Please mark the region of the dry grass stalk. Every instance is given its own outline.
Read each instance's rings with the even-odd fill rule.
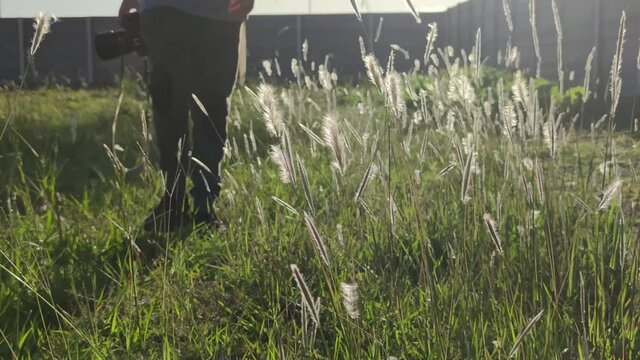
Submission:
[[[296,264],[291,264],[290,268],[294,276],[295,281],[298,288],[302,295],[302,299],[310,313],[312,319],[317,326],[319,326],[320,322],[319,308],[314,300],[310,290],[306,283],[303,275]]]
[[[640,70],[640,48],[639,50],[637,60],[637,69]],[[639,41],[639,46],[640,44],[640,39]]]
[[[371,163],[368,167],[361,181],[355,196],[353,200],[357,203],[361,198],[368,185],[371,180],[377,173],[377,166],[373,163]]]
[[[626,12],[623,11],[621,17],[616,48],[616,53],[615,53],[610,74],[611,78],[611,84],[610,88],[611,96],[611,120],[612,122],[617,111],[622,89],[622,78],[621,76],[623,59],[626,31]]]
[[[468,203],[472,199],[469,195],[472,180],[472,176],[475,166],[475,157],[476,155],[472,148],[467,157],[463,174],[462,183],[461,199],[464,204]]]
[[[503,0],[503,7],[504,13],[508,27],[510,32],[513,32],[514,28],[513,21],[510,4],[509,1],[511,0]]]
[[[457,163],[453,162],[452,162],[438,173],[438,177],[442,177],[444,176],[457,166]]]
[[[495,246],[498,253],[502,255],[503,251],[502,245],[497,231],[497,227],[495,222],[492,218],[490,214],[486,213],[483,218],[485,227],[487,230]]]
[[[303,124],[299,123],[299,125],[303,130],[304,132],[308,134],[311,139],[320,145],[325,145],[324,141],[310,129],[306,126]]]
[[[475,69],[476,80],[480,85],[482,81],[482,29],[478,28],[476,35],[475,45],[473,50],[473,59],[474,63],[473,66]]]
[[[360,23],[362,23],[363,22],[361,14],[358,6],[356,2],[356,0],[350,0],[352,7],[357,18]]]
[[[384,17],[380,17],[378,23],[374,40],[374,41],[376,44],[379,40],[382,32],[384,20]],[[364,57],[364,52],[363,55]]]
[[[541,77],[542,67],[542,58],[539,39],[537,30],[536,11],[536,4],[535,0],[529,0],[529,7],[530,19],[529,19],[531,27],[535,53],[537,60],[537,64],[536,77]]]
[[[275,196],[272,196],[272,199],[281,206],[288,210],[291,214],[295,215],[299,215],[299,212],[292,206],[283,200]]]
[[[207,110],[201,101],[196,94],[192,94],[192,98],[201,112],[206,116],[209,117],[209,114]]]
[[[513,358],[515,356],[516,352],[522,343],[525,337],[531,332],[533,328],[540,320],[544,314],[545,310],[543,309],[530,321],[522,332],[518,337],[509,354],[509,358]]]
[[[323,240],[316,226],[313,218],[309,214],[305,212],[304,215],[304,219],[312,239],[319,256],[324,263],[328,266],[330,266],[330,262],[328,252]]]
[[[313,215],[315,212],[315,206],[312,195],[309,180],[304,163],[300,156],[296,154],[297,164],[299,169],[305,196],[311,212]]]
[[[591,75],[592,71],[593,63],[597,49],[595,46],[594,46],[588,56],[585,66],[585,75],[583,84],[584,92],[583,103],[585,103],[590,99],[591,95]]]
[[[410,59],[410,55],[409,51],[408,51],[397,44],[391,44],[390,47],[394,50],[400,52],[407,61]]]
[[[552,0],[552,7],[554,19],[557,35],[557,70],[559,82],[559,86],[560,94],[563,95],[565,87],[564,65],[563,46],[563,41],[564,37],[560,15],[556,0]]]
[[[592,214],[593,214],[593,210],[581,199],[576,195],[572,193],[568,194],[575,199],[578,203],[587,213]]]
[[[416,22],[416,23],[421,24],[422,22],[419,12],[416,9],[411,0],[405,0],[408,7]]]
[[[536,187],[538,191],[539,201],[542,205],[545,201],[546,195],[545,196],[544,181],[544,176],[542,166],[538,160],[536,158],[534,166],[534,179]]]
[[[283,148],[283,152],[287,166],[290,171],[291,182],[295,184],[297,182],[297,178],[295,169],[293,161],[293,153],[288,131],[283,131],[281,135],[281,139]]]

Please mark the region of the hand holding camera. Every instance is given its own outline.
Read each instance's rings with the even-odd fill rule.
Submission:
[[[95,37],[95,45],[98,56],[103,60],[110,60],[136,51],[140,55],[145,55],[145,48],[141,37],[140,20],[140,15],[137,10],[138,6],[138,0],[124,0],[119,11],[119,15],[122,29],[99,34]]]

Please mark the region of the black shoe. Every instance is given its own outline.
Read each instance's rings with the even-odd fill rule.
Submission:
[[[196,227],[204,227],[219,231],[220,232],[226,232],[228,229],[225,223],[221,220],[219,218],[215,212],[196,212],[193,218],[193,221]]]
[[[172,206],[170,204],[175,201],[170,202],[170,201],[163,200],[152,212],[145,220],[143,227],[146,232],[165,233],[173,232],[191,223],[191,218],[186,214],[183,209],[185,207],[176,205]]]

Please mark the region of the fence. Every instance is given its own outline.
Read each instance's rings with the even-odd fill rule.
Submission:
[[[428,22],[438,22],[440,29],[439,44],[470,51],[474,44],[477,29],[482,28],[483,57],[487,57],[489,63],[495,64],[500,51],[504,53],[508,43],[521,51],[521,66],[535,73],[537,63],[530,23],[529,0],[509,0],[514,31],[508,29],[502,0],[470,0],[444,12],[422,15],[422,24],[418,25],[409,14],[364,14],[364,24],[358,23],[353,15],[256,16],[250,18],[247,25],[249,75],[256,75],[264,59],[277,59],[284,72],[288,71],[290,58],[301,58],[302,43],[307,39],[310,45],[310,57],[317,62],[324,62],[326,57],[341,76],[358,77],[362,72],[358,37],[363,36],[369,48],[374,50],[382,60],[386,59],[391,44],[399,45],[411,54],[411,59],[398,58],[398,67],[409,68],[423,54]],[[614,55],[620,17],[623,10],[627,12],[627,40],[623,65],[624,94],[640,94],[640,79],[637,62],[640,33],[640,0],[557,0],[564,34],[564,61],[567,86],[582,84],[586,59],[592,48],[596,46],[593,80],[603,90],[609,78],[610,65]],[[117,18],[70,18],[57,23],[41,48],[32,66],[41,77],[51,76],[61,81],[84,84],[107,84],[113,82],[120,70],[120,61],[102,62],[93,54],[93,38],[97,33],[118,27]],[[30,60],[26,53],[32,34],[32,21],[24,19],[0,19],[0,81],[17,81]],[[557,81],[556,31],[550,0],[536,0],[537,29],[542,57],[542,76]],[[126,59],[127,68],[140,69],[141,60],[129,55]]]

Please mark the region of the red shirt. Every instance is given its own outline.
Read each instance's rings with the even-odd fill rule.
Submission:
[[[248,15],[253,8],[254,4],[254,0],[229,0],[229,14],[233,16],[244,16]]]

